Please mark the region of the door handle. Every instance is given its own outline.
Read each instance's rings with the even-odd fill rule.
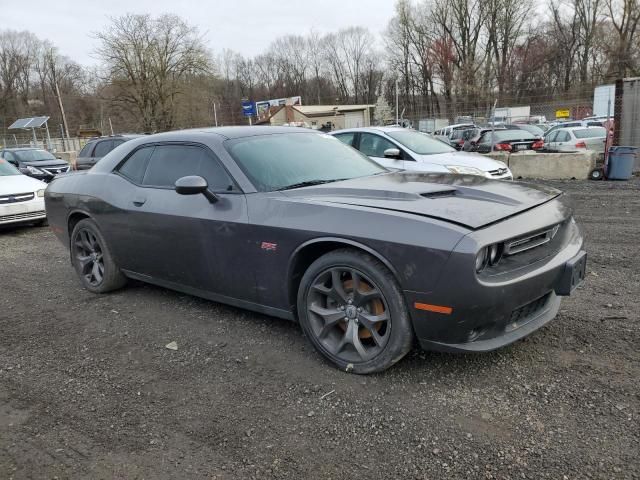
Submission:
[[[143,205],[146,201],[146,197],[138,196],[133,199],[133,203],[134,205],[139,207]]]

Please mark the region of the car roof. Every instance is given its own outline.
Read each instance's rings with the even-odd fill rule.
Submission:
[[[590,125],[592,126],[583,126],[569,127],[565,127],[559,128],[559,129],[571,131],[582,130],[597,129],[601,129],[606,130],[606,128],[602,126],[594,125]]]
[[[329,132],[330,134],[345,133],[355,132],[384,133],[392,132],[397,131],[417,131],[415,130],[406,128],[398,126],[375,126],[371,127],[359,127],[342,129]]]

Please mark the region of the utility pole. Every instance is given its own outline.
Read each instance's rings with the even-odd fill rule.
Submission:
[[[57,80],[53,83],[55,83],[55,88],[61,114],[63,122],[64,128],[68,142],[70,143],[70,138],[68,126],[65,113],[64,110],[58,85]]]
[[[216,103],[215,102],[213,103],[214,117],[215,124],[216,128],[218,126],[217,113],[216,107]]]

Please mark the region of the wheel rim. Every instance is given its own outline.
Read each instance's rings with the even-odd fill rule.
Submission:
[[[380,288],[363,273],[349,267],[334,267],[320,273],[313,281],[307,298],[307,311],[311,329],[316,338],[328,352],[344,361],[351,362],[361,362],[371,360],[384,349],[389,339],[391,330],[391,320],[388,304]]]
[[[102,247],[96,235],[91,230],[85,229],[80,229],[76,234],[74,241],[74,256],[80,269],[80,273],[90,286],[97,286],[102,283],[104,276],[104,264]]]

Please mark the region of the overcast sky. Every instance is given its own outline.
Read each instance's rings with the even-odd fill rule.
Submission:
[[[110,16],[117,16],[126,13],[177,14],[198,27],[205,37],[209,46],[216,54],[226,47],[248,56],[252,56],[265,50],[269,43],[277,37],[288,34],[305,34],[312,29],[324,33],[355,25],[367,27],[377,36],[384,30],[393,13],[395,0],[225,0],[221,1],[171,0],[72,0],[44,1],[40,0],[16,1],[1,0],[0,19],[0,28],[32,31],[42,39],[48,39],[58,47],[61,53],[82,64],[92,64],[97,61],[91,56],[96,45],[90,33],[101,30],[107,24]]]

